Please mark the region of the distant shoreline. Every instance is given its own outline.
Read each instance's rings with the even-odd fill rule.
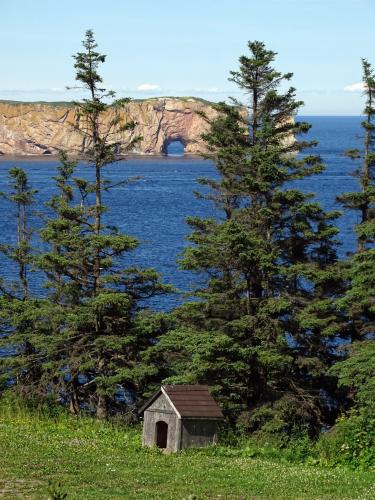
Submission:
[[[123,156],[117,158],[117,161],[121,161],[132,160],[136,159],[139,160],[148,160],[152,161],[158,159],[158,160],[162,159],[167,160],[180,159],[195,160],[193,159],[205,160],[202,156],[196,154],[192,154],[186,153],[182,155],[144,154],[138,154],[134,153],[134,154],[123,155]],[[59,162],[59,157],[56,155],[0,155],[0,162],[9,162],[38,161],[55,161]],[[72,160],[76,159],[78,162],[84,162],[84,160],[73,156],[71,158]]]

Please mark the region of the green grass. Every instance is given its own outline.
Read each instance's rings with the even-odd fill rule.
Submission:
[[[220,447],[184,452],[177,455],[161,453],[153,449],[143,449],[141,445],[140,430],[120,425],[102,424],[88,418],[77,419],[61,414],[54,418],[20,409],[11,410],[0,406],[0,498],[49,498],[49,482],[56,484],[60,481],[68,499],[193,499],[261,499],[265,498],[286,499],[375,499],[375,473],[334,468],[294,465],[246,457],[246,453],[236,454],[236,450]]]

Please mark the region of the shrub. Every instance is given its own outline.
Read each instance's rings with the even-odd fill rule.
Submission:
[[[365,408],[355,413],[339,418],[335,426],[327,433],[321,437],[317,445],[321,463],[332,466],[337,465],[345,465],[351,468],[370,468],[375,470],[375,413],[369,408]]]
[[[308,441],[307,432],[310,438],[316,439],[319,433],[320,427],[320,417],[314,405],[308,398],[304,399],[294,394],[286,393],[274,401],[266,403],[256,408],[249,412],[243,412],[238,420],[238,428],[241,433],[254,435],[260,443],[265,442],[272,442],[275,446],[282,447],[288,446],[290,441],[306,437]]]

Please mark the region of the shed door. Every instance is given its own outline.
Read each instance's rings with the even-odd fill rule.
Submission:
[[[168,425],[166,422],[162,421],[158,421],[156,424],[156,443],[157,447],[162,448],[167,448],[168,429]]]

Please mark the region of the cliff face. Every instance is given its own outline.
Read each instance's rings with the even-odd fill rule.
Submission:
[[[0,154],[27,155],[56,154],[61,149],[73,154],[83,152],[85,148],[83,136],[79,131],[79,121],[74,107],[66,105],[0,102]],[[133,132],[123,132],[111,138],[115,142],[128,143],[132,136],[141,135],[143,139],[132,152],[150,155],[164,153],[169,143],[174,140],[178,139],[184,144],[186,153],[195,154],[205,150],[201,136],[207,129],[207,122],[196,112],[203,111],[210,119],[217,114],[210,105],[206,102],[192,98],[156,98],[139,101],[131,101],[122,112],[124,120],[133,120],[138,124]],[[104,128],[110,122],[112,114],[109,110],[103,118]]]

